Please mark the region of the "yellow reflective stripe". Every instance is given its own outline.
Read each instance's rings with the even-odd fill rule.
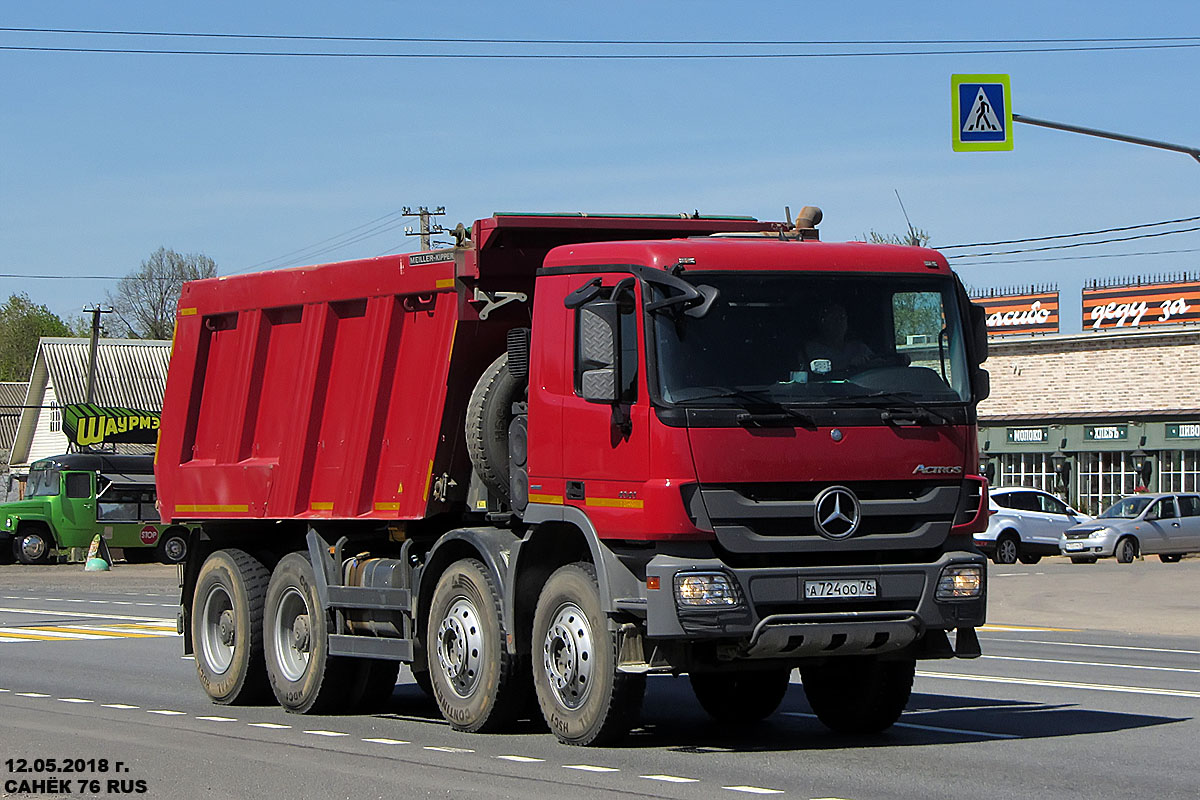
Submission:
[[[585,500],[585,506],[617,508],[625,508],[640,509],[644,507],[644,502],[639,499],[611,498],[594,498],[590,497]]]
[[[454,278],[447,278],[445,279],[438,279],[435,283],[435,287],[438,289],[452,288],[454,286],[455,280]]]
[[[176,513],[245,513],[249,510],[248,505],[227,505],[205,504],[191,504],[189,505],[176,505],[175,508]]]
[[[434,463],[432,459],[429,460],[429,471],[423,494],[423,502],[428,502],[430,488],[432,481],[432,474]]]
[[[334,506],[333,502],[312,502],[310,505],[310,509],[314,511],[332,511]]]
[[[198,309],[195,307],[190,307],[188,308],[181,308],[178,312],[179,316],[190,316],[198,314]]]
[[[377,511],[400,511],[400,502],[378,502],[374,504],[374,509]]]
[[[530,494],[528,498],[530,502],[534,503],[555,504],[559,505],[564,504],[564,496],[544,494]]]

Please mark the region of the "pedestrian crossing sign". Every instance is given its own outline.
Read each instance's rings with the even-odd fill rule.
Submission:
[[[1013,150],[1011,94],[1009,76],[1005,74],[976,75],[952,75],[953,151],[988,151]]]

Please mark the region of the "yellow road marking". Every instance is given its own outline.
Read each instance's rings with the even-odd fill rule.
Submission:
[[[38,626],[30,629],[40,631],[92,635],[104,637],[133,638],[148,638],[155,637],[159,634],[128,631],[121,631],[97,628],[82,628],[51,626]]]
[[[1079,632],[1080,629],[1050,627],[1030,626],[1019,626],[995,624],[987,624],[978,629],[985,632],[996,632],[1000,631],[1017,632]]]

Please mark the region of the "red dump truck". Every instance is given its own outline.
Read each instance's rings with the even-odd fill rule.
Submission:
[[[988,393],[985,321],[940,253],[929,249],[818,241],[819,209],[807,207],[794,224],[739,217],[498,214],[457,230],[455,246],[433,251],[197,281],[182,290],[155,469],[164,521],[197,528],[184,566],[180,626],[205,691],[218,703],[242,703],[268,694],[294,712],[362,709],[390,697],[403,662],[456,729],[496,731],[536,708],[562,742],[611,743],[636,724],[648,674],[688,674],[699,704],[717,719],[747,722],[775,711],[796,668],[816,716],[837,732],[876,732],[893,725],[907,703],[917,659],[975,657],[985,612],[985,564],[971,537],[987,525],[986,483],[977,473],[976,403]]]

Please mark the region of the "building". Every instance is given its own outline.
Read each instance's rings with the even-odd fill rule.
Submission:
[[[1143,329],[1130,332],[1097,331],[1080,334],[992,338],[986,367],[991,375],[991,396],[978,407],[981,466],[994,485],[1030,485],[1061,495],[1082,512],[1095,514],[1120,497],[1138,491],[1200,491],[1200,329],[1188,325],[1171,329]]]
[[[90,342],[86,339],[44,337],[40,341],[8,461],[12,473],[23,480],[31,463],[45,457],[68,452],[72,449],[63,428],[62,406],[87,402],[87,383]],[[92,402],[101,406],[118,406],[156,412],[161,411],[171,346],[170,341],[101,339],[97,348],[94,395]],[[153,445],[118,445],[120,452],[153,452]]]
[[[10,485],[8,464],[10,454],[16,435],[28,388],[28,382],[0,382],[0,500],[8,500],[13,489]]]

